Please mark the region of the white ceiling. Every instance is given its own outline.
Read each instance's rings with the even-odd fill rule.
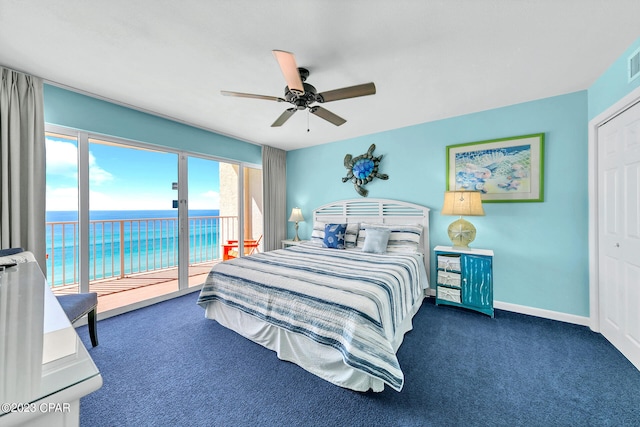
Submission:
[[[640,35],[640,0],[179,0],[63,0],[0,0],[0,65],[39,76],[51,82],[257,144],[267,144],[287,150],[331,142],[488,109],[587,89]],[[374,81],[377,95],[322,104],[348,121],[338,128],[318,117],[300,111],[279,129],[269,126],[290,104],[221,96],[220,91],[225,90],[283,97],[285,81],[271,52],[274,48],[294,52],[298,64],[312,72],[308,80],[319,92]]]

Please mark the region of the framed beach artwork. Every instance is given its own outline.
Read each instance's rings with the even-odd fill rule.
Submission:
[[[544,133],[512,137],[447,146],[447,178],[446,183],[448,191],[458,190],[481,191],[483,202],[540,202],[544,201],[543,184],[544,146]]]

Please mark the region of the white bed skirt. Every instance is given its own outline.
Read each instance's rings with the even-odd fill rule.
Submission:
[[[384,391],[384,382],[346,364],[340,352],[333,348],[317,343],[303,335],[288,331],[260,320],[240,310],[228,306],[217,301],[208,302],[205,312],[206,317],[271,350],[275,351],[279,359],[292,362],[315,375],[338,386],[357,391],[367,391],[371,389],[376,392]],[[402,343],[405,333],[412,329],[412,319],[419,309],[422,303],[422,298],[415,305],[399,327],[393,341],[393,347],[396,352]]]

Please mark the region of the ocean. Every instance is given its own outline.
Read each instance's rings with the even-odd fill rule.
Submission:
[[[164,268],[178,266],[178,228],[177,209],[171,210],[110,210],[90,211],[89,249],[90,271],[89,277],[90,281]],[[46,211],[46,230],[47,276],[52,286],[59,286],[78,283],[78,228],[76,211]],[[190,263],[210,261],[221,257],[219,246],[221,231],[230,229],[233,218],[219,218],[219,210],[189,210],[189,245]]]

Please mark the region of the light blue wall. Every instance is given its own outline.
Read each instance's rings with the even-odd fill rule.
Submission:
[[[607,69],[589,89],[588,96],[588,116],[590,121],[592,119],[636,88],[640,86],[640,78],[636,78],[631,82],[628,81],[628,66],[627,62],[630,55],[634,53],[640,46],[640,37]]]
[[[259,146],[148,114],[50,85],[44,85],[44,96],[45,122],[95,133],[123,138],[191,152],[205,154],[227,159],[257,164],[261,164],[261,147]]]
[[[446,145],[538,133],[545,133],[545,201],[541,203],[488,203],[484,205],[486,216],[472,219],[478,231],[473,247],[493,249],[495,253],[495,300],[582,316],[589,316],[588,254],[587,131],[587,91],[574,93],[404,128],[320,146],[287,152],[287,189],[288,211],[295,206],[302,207],[305,218],[310,218],[314,208],[332,201],[359,197],[350,182],[342,184],[341,179],[346,173],[343,163],[344,154],[360,155],[373,143],[377,144],[375,154],[384,154],[380,171],[391,176],[388,181],[375,180],[367,185],[370,198],[392,198],[431,207],[431,246],[451,244],[445,231],[454,218],[440,215],[445,187],[445,167]],[[300,236],[308,239],[313,224],[309,221],[300,224]],[[294,235],[292,226],[288,235]]]

